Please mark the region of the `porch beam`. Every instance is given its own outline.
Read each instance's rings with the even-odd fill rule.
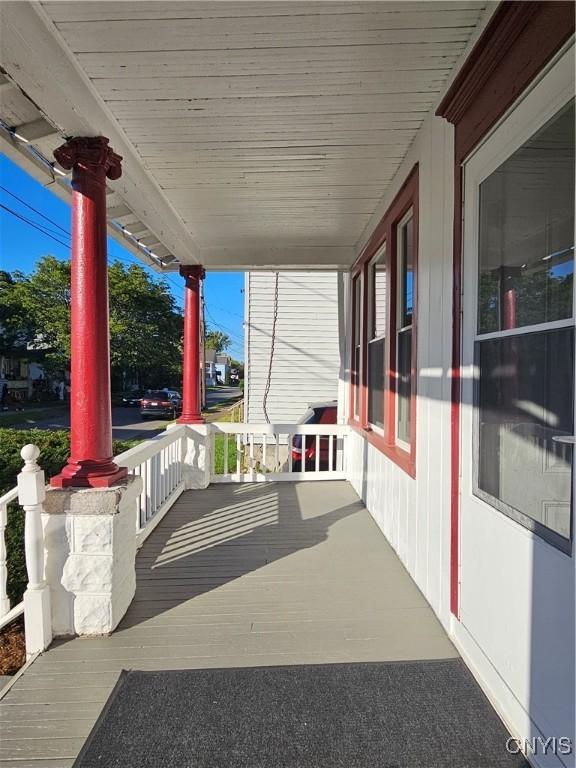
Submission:
[[[204,278],[204,269],[199,266],[180,267],[180,273],[185,281],[184,341],[183,346],[183,406],[181,415],[177,422],[187,424],[200,424],[204,423],[201,413],[201,392],[200,379],[201,371],[200,360],[201,346],[200,342],[201,296],[201,282]]]
[[[71,391],[70,406],[71,428],[71,455],[61,473],[50,480],[53,487],[108,487],[128,475],[126,468],[120,468],[113,462],[110,375],[107,263],[106,194],[106,178],[117,180],[121,175],[121,158],[109,147],[107,137],[72,138],[53,152],[63,169],[72,170],[72,241],[71,278]]]
[[[28,141],[36,141],[59,135],[58,133],[48,121],[41,117],[33,121],[18,125],[14,128],[14,132]]]

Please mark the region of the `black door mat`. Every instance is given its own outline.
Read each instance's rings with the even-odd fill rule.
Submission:
[[[349,664],[124,673],[75,764],[76,768],[342,768],[529,768],[523,757],[506,751],[507,731],[461,659],[435,661]]]

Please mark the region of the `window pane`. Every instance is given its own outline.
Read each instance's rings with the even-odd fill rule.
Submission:
[[[478,321],[479,333],[485,333],[568,318],[572,316],[572,294],[574,247],[574,159],[574,102],[572,102],[518,150],[480,185],[479,272]]]
[[[411,218],[401,227],[400,236],[400,257],[398,266],[399,270],[399,314],[398,327],[401,328],[411,325],[412,321],[414,296],[413,295],[414,276],[413,269],[413,219]]]
[[[477,342],[479,381],[474,403],[478,407],[479,426],[477,438],[479,447],[478,489],[502,504],[540,523],[566,538],[570,537],[572,445],[552,441],[553,436],[574,434],[573,419],[574,384],[574,332],[572,328],[556,330]]]
[[[354,352],[354,369],[352,373],[352,383],[354,387],[354,415],[359,417],[360,409],[360,363],[361,361],[360,346],[356,346]]]
[[[381,338],[373,341],[368,345],[368,420],[370,424],[383,428],[384,424],[384,361],[385,339]]]
[[[354,279],[353,286],[354,319],[354,347],[360,343],[361,325],[361,282],[360,275]]]
[[[398,361],[397,370],[397,397],[396,401],[397,413],[397,438],[406,443],[410,443],[410,410],[411,386],[412,332],[410,328],[398,333],[398,342],[397,357]]]
[[[384,336],[386,332],[387,288],[386,263],[386,253],[384,249],[376,261],[371,262],[369,266],[370,308],[369,340],[379,337]]]

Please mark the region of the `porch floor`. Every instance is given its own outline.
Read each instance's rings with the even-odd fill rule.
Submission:
[[[153,670],[448,658],[458,655],[436,617],[352,488],[345,482],[324,482],[214,485],[205,491],[185,492],[147,540],[137,556],[137,591],[135,599],[116,632],[110,637],[59,641],[31,665],[0,703],[0,766],[69,768],[91,730],[122,669]]]

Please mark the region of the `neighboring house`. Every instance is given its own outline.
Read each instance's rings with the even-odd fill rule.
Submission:
[[[13,400],[18,401],[26,400],[32,398],[36,389],[46,383],[46,376],[43,369],[38,363],[30,361],[27,357],[14,355],[15,356],[0,356],[0,387],[7,385],[9,395]]]
[[[216,363],[207,359],[205,362],[205,382],[208,387],[216,386],[217,382],[217,374]],[[206,350],[206,354],[208,357],[208,353],[213,350]]]
[[[219,353],[212,349],[205,349],[206,381],[207,386],[215,386],[218,382],[225,383],[228,381],[230,366],[230,359],[227,354]]]
[[[247,272],[245,278],[245,420],[251,422],[289,423],[297,421],[304,413],[311,402],[337,399],[341,366],[338,311],[338,273],[334,271],[284,271],[276,273],[269,272]]]
[[[225,384],[229,382],[230,368],[230,359],[228,355],[220,353],[216,353],[216,358],[215,364],[216,370],[216,374],[218,379],[221,383]]]

